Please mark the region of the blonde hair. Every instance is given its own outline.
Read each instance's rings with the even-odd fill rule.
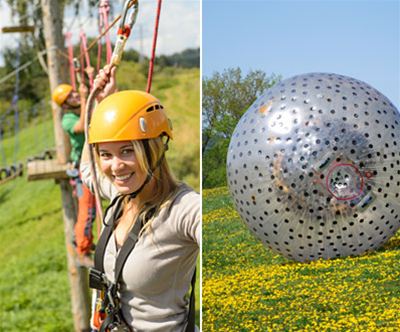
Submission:
[[[167,206],[174,195],[178,185],[170,169],[164,154],[166,150],[166,146],[161,137],[158,138],[146,140],[134,140],[132,143],[140,168],[145,171],[147,175],[152,173],[155,180],[155,191],[150,201],[140,203],[143,206],[138,206],[139,216],[140,220],[144,220],[148,217],[151,210],[154,210],[156,215],[162,207]],[[148,228],[151,228],[151,221],[153,217],[153,216],[147,221],[142,229],[141,233]],[[156,163],[160,163],[158,167]]]

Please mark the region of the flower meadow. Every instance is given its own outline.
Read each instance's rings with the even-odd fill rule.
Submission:
[[[202,303],[203,307],[202,324],[202,331],[400,331],[400,231],[377,251],[367,253],[361,256],[326,260],[319,260],[308,263],[298,263],[287,259],[264,247],[249,231],[236,212],[226,187],[203,190],[203,254]]]

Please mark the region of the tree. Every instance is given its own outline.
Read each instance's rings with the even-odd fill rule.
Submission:
[[[244,76],[240,68],[230,68],[225,70],[221,73],[215,72],[212,77],[203,79],[203,94],[202,117],[203,130],[202,135],[203,177],[202,179],[203,187],[207,188],[224,185],[226,182],[226,171],[225,173],[226,156],[230,138],[234,130],[237,123],[243,114],[255,100],[265,89],[269,88],[279,81],[280,77],[273,74],[269,76],[265,73],[259,70],[251,71]]]

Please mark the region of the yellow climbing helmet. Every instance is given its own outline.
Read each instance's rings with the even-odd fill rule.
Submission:
[[[126,90],[111,95],[104,99],[94,110],[89,127],[89,144],[104,142],[110,142],[156,138],[162,135],[166,135],[172,139],[172,129],[171,124],[162,106],[157,98],[145,92],[134,90]]]
[[[52,96],[53,101],[57,103],[60,106],[64,103],[70,94],[73,89],[73,88],[71,85],[67,84],[59,84],[54,90]]]

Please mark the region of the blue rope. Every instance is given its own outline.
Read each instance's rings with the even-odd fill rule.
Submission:
[[[14,136],[15,141],[14,150],[13,156],[14,164],[17,165],[17,155],[19,147],[19,134],[18,136],[19,128],[19,113],[18,109],[19,91],[20,79],[18,70],[16,73],[16,78],[13,96],[12,99],[11,104],[8,110],[4,113],[0,119],[0,143],[1,143],[0,147],[3,163],[3,167],[7,167],[7,157],[5,151],[3,138],[4,136],[6,126],[3,124],[7,121],[7,116],[14,110],[14,132],[15,138]],[[16,61],[16,68],[20,67],[20,43],[17,48]]]
[[[3,138],[4,132],[4,124],[3,119],[0,123],[0,140],[1,144],[0,147],[2,159],[2,167],[6,167],[7,165],[7,160],[5,151],[4,146]]]
[[[19,91],[20,79],[19,75],[19,71],[17,71],[16,74],[16,79],[13,98],[12,101],[12,105],[14,109],[14,137],[15,141],[14,152],[14,164],[17,165],[17,156],[19,149],[19,112],[18,107]],[[16,62],[17,69],[20,65],[20,52],[21,46],[22,45],[18,44]]]

